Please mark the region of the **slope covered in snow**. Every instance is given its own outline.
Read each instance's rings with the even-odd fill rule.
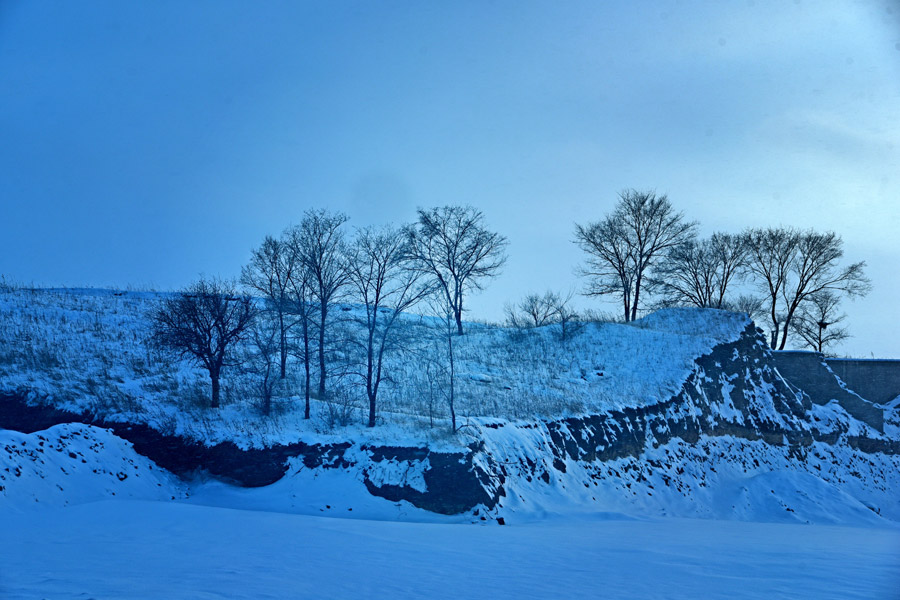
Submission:
[[[425,479],[396,482],[390,472],[392,461],[401,460],[421,471],[428,459],[373,459],[367,446],[392,445],[473,456],[472,443],[485,446],[488,457],[510,464],[525,459],[533,462],[615,460],[655,449],[676,438],[694,444],[700,433],[717,438],[730,433],[747,442],[761,437],[771,444],[801,445],[842,440],[854,447],[864,440],[891,445],[890,428],[884,434],[847,415],[837,404],[811,404],[773,370],[767,349],[745,316],[714,310],[673,309],[657,312],[631,324],[586,323],[563,341],[554,326],[521,331],[473,324],[467,335],[456,339],[456,409],[464,426],[456,436],[446,433],[445,373],[431,368],[442,358],[434,353],[441,340],[433,318],[406,315],[403,321],[409,343],[387,365],[391,378],[382,395],[382,420],[373,431],[361,426],[359,379],[351,374],[333,381],[336,387],[331,403],[314,401],[314,419],[302,420],[296,380],[288,378],[280,407],[274,416],[262,417],[255,402],[254,373],[238,370],[227,375],[224,407],[215,411],[204,407],[205,374],[185,361],[177,361],[146,344],[150,328],[149,315],[165,295],[101,290],[19,290],[0,293],[0,390],[73,412],[75,417],[102,423],[145,423],[164,436],[178,437],[212,446],[230,441],[243,448],[266,448],[278,444],[339,445],[342,464],[378,463],[362,479],[377,487],[399,485],[422,493]],[[346,335],[359,335],[351,320],[358,308],[345,306],[340,325]],[[334,423],[335,410],[345,411],[347,425]],[[885,412],[889,426],[897,411],[888,406]],[[484,473],[496,472],[496,465],[485,464]],[[350,350],[342,359],[353,365]],[[535,434],[550,440],[534,443]],[[120,436],[128,431],[117,425]]]
[[[314,401],[313,420],[302,420],[301,383],[297,377],[288,380],[274,416],[261,417],[255,375],[237,370],[224,373],[224,407],[218,411],[205,408],[208,382],[204,372],[187,362],[176,360],[148,346],[149,314],[164,295],[144,292],[97,290],[37,290],[0,292],[0,391],[18,390],[37,400],[76,412],[86,411],[112,420],[146,423],[162,431],[209,443],[229,440],[247,448],[303,440],[314,441],[375,439],[396,444],[445,443],[448,412],[445,398],[447,383],[439,329],[433,318],[407,315],[402,324],[409,341],[403,351],[388,357],[386,368],[390,376],[381,395],[381,426],[372,432],[361,427],[364,401],[360,377],[349,375],[335,382],[337,400],[329,403]],[[743,315],[711,310],[673,309],[656,313],[632,324],[588,323],[564,343],[556,326],[523,331],[475,325],[456,343],[456,413],[469,421],[481,418],[528,419],[586,413],[658,402],[676,393],[692,369],[694,358],[709,352],[716,344],[735,340],[750,323]],[[344,326],[348,335],[362,335],[352,323]],[[355,315],[355,307],[346,307],[342,318]],[[336,423],[347,419],[335,437]],[[355,356],[344,356],[352,368]]]
[[[352,489],[390,501],[471,518],[528,518],[554,511],[594,510],[756,520],[828,523],[869,522],[898,518],[896,440],[847,414],[837,403],[813,404],[774,371],[767,347],[745,316],[721,311],[680,309],[660,311],[632,324],[587,323],[563,342],[553,326],[523,331],[474,324],[467,335],[456,339],[457,411],[464,426],[455,436],[446,432],[443,373],[433,370],[441,340],[433,319],[408,314],[403,321],[410,341],[388,366],[394,384],[384,390],[382,420],[373,431],[363,427],[354,411],[361,399],[352,375],[339,382],[333,402],[314,402],[314,419],[304,421],[297,396],[286,396],[275,415],[263,418],[254,401],[253,373],[233,371],[225,385],[226,406],[216,411],[203,407],[204,373],[184,361],[175,361],[146,345],[150,312],[162,298],[159,294],[89,290],[21,290],[0,294],[0,333],[5,353],[0,359],[0,390],[16,390],[12,401],[47,403],[73,412],[50,416],[50,423],[79,418],[113,428],[146,454],[183,476],[202,470],[247,485],[275,484],[282,491],[270,496],[249,491],[228,494],[239,506],[272,508],[289,512],[315,512]],[[329,422],[335,410],[347,410],[348,425]],[[343,306],[343,321],[357,309]],[[887,424],[898,411],[886,408]],[[133,428],[129,423],[144,423],[152,429]],[[344,333],[360,332],[345,324]]]

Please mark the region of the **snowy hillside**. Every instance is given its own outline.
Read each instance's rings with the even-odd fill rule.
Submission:
[[[22,290],[0,294],[0,428],[0,484],[0,529],[11,543],[0,544],[0,598],[183,597],[188,589],[227,597],[596,597],[601,581],[604,597],[729,598],[891,598],[900,574],[900,401],[881,407],[853,395],[875,417],[863,422],[846,411],[841,397],[812,397],[781,376],[764,341],[744,316],[719,311],[667,310],[630,324],[588,323],[563,343],[554,327],[521,331],[476,324],[457,343],[459,433],[449,434],[432,318],[407,315],[403,323],[414,342],[390,361],[393,378],[377,428],[362,427],[358,386],[350,375],[337,388],[342,404],[313,401],[313,419],[304,422],[296,378],[291,378],[273,416],[261,416],[250,372],[226,373],[223,408],[206,408],[206,374],[144,345],[157,294],[87,290]],[[810,377],[834,377],[825,364]],[[349,425],[335,422],[335,410],[351,417]]]
[[[162,296],[153,293],[100,290],[22,290],[0,293],[0,391],[22,391],[35,399],[45,398],[55,406],[126,422],[148,423],[159,430],[211,443],[229,440],[247,448],[304,440],[369,439],[417,445],[423,437],[435,443],[448,443],[443,432],[448,414],[444,399],[445,378],[434,366],[439,362],[434,319],[409,315],[403,322],[413,340],[403,352],[389,357],[386,367],[390,377],[382,396],[382,426],[371,432],[361,427],[363,399],[359,376],[346,376],[339,381],[338,399],[330,404],[316,403],[312,422],[304,422],[300,405],[302,389],[299,377],[289,380],[275,416],[261,417],[252,373],[224,372],[224,409],[205,409],[209,379],[203,371],[184,361],[177,361],[145,345],[150,326],[148,315]],[[693,361],[717,344],[735,340],[750,323],[745,317],[724,311],[673,309],[653,314],[632,324],[588,323],[567,342],[560,341],[556,326],[522,331],[475,325],[457,344],[457,414],[477,424],[479,418],[524,419],[555,417],[652,404],[676,394],[693,367]],[[349,424],[334,435],[336,413],[349,418]],[[363,333],[349,325],[351,336]]]
[[[298,502],[276,503],[281,511],[307,511],[310,497],[335,495],[320,483],[337,472],[364,493],[446,514],[468,514],[470,518],[530,518],[550,512],[611,511],[659,515],[828,523],[898,520],[897,407],[884,407],[885,425],[879,428],[851,417],[837,401],[814,403],[778,375],[766,346],[745,316],[720,311],[675,309],[658,312],[632,324],[588,323],[563,342],[554,327],[518,331],[476,324],[457,343],[457,411],[464,425],[456,436],[447,432],[441,375],[435,369],[433,319],[408,314],[403,321],[412,342],[387,365],[395,383],[384,392],[381,421],[374,430],[361,426],[359,387],[351,374],[339,381],[336,403],[314,402],[313,420],[303,421],[298,389],[283,398],[275,415],[262,417],[254,397],[253,374],[236,370],[226,375],[224,408],[205,408],[205,374],[186,362],[175,361],[144,344],[149,330],[148,314],[161,299],[159,294],[94,290],[20,290],[0,294],[0,391],[6,391],[6,419],[23,419],[36,409],[40,417],[33,430],[72,420],[108,427],[165,467],[184,476],[200,470],[250,486],[273,484],[304,490]],[[336,409],[351,417],[347,426],[334,423]],[[6,460],[28,463],[33,457],[21,454]],[[23,492],[5,490],[7,503]],[[357,309],[344,306],[343,321]],[[31,405],[52,406],[50,415]]]

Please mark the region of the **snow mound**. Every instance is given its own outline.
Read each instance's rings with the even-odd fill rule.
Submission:
[[[80,424],[66,424],[30,434],[0,429],[0,511],[28,509],[40,506],[62,506],[103,500],[111,497],[154,500],[171,499],[181,495],[181,485],[174,477],[158,467],[150,460],[134,452],[130,443],[117,437],[107,430]]]
[[[900,516],[900,504],[895,491],[900,488],[900,456],[868,455],[852,448],[815,442],[805,452],[805,459],[798,459],[791,447],[728,436],[715,437],[703,436],[693,444],[676,438],[663,445],[644,449],[640,456],[629,456],[607,461],[554,460],[547,447],[550,438],[541,429],[507,426],[487,435],[486,444],[506,468],[505,495],[494,513],[510,522],[543,521],[551,517],[627,515],[634,518],[675,517],[779,523],[896,527]]]
[[[292,458],[288,460],[288,473],[274,484],[257,488],[240,488],[214,480],[196,481],[189,486],[187,503],[225,508],[350,519],[361,519],[377,521],[464,523],[473,521],[470,514],[447,516],[418,508],[406,501],[391,501],[371,494],[363,483],[366,474],[375,485],[387,484],[392,472],[397,477],[392,483],[399,485],[414,483],[409,478],[421,480],[421,470],[428,468],[427,461],[412,467],[419,472],[412,476],[397,464],[380,464],[374,469],[367,469],[363,462],[341,469],[324,467],[306,468],[301,459]]]
[[[722,513],[743,521],[827,524],[842,525],[864,525],[885,526],[885,521],[858,500],[835,486],[809,473],[783,470],[763,473],[735,482],[721,490]]]

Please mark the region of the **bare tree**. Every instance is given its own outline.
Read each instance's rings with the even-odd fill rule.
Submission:
[[[682,305],[686,304],[704,308],[727,308],[726,295],[729,284],[736,280],[745,262],[747,252],[744,237],[722,233],[715,233],[709,238],[700,241],[690,240],[671,248],[666,254],[654,272],[654,283],[661,291],[665,304]]]
[[[583,325],[581,321],[581,315],[572,307],[571,302],[575,294],[571,290],[565,294],[559,294],[554,292],[549,296],[548,300],[553,308],[555,321],[559,323],[561,328],[561,337],[562,341],[566,341],[574,330],[576,333]]]
[[[420,354],[419,364],[424,367],[420,375],[414,378],[412,392],[415,396],[422,411],[428,415],[430,429],[434,427],[435,416],[439,414],[440,407],[449,397],[449,388],[442,385],[442,380],[448,376],[448,370],[443,361],[434,357],[442,354],[442,342],[437,342],[433,354],[427,351]]]
[[[234,283],[222,281],[201,279],[176,296],[165,300],[153,315],[152,339],[160,346],[174,351],[180,356],[192,359],[208,371],[212,384],[211,407],[218,408],[220,404],[220,388],[219,379],[223,369],[240,363],[232,355],[233,347],[247,336],[255,315],[255,310],[250,297],[237,295]]]
[[[432,313],[438,318],[438,348],[443,344],[446,351],[446,361],[442,366],[447,378],[447,385],[445,393],[451,418],[451,432],[457,432],[456,409],[456,359],[454,341],[454,334],[458,335],[455,325],[455,310],[445,293],[438,291],[427,298]]]
[[[508,304],[505,308],[507,325],[520,329],[527,328],[540,327],[553,324],[561,324],[561,339],[566,340],[571,332],[574,323],[578,321],[580,315],[570,306],[574,291],[564,295],[549,290],[542,295],[534,293],[528,295],[516,305]]]
[[[770,323],[770,346],[776,349],[783,320],[780,301],[788,282],[789,272],[796,253],[798,235],[795,230],[780,228],[770,228],[766,229],[751,229],[744,233],[747,252],[747,268],[753,276],[765,301],[766,309]]]
[[[305,402],[304,419],[310,419],[311,414],[310,407],[311,369],[313,356],[312,337],[315,333],[314,328],[314,321],[318,309],[312,298],[312,293],[308,272],[302,267],[293,270],[287,286],[287,306],[286,311],[295,321],[299,329],[299,342],[292,345],[292,350],[302,363],[304,371],[304,398]],[[286,234],[287,240],[292,246],[300,242],[295,239],[296,229],[291,229]]]
[[[625,320],[630,321],[637,318],[642,289],[649,270],[665,251],[684,242],[693,237],[696,223],[684,221],[683,214],[674,210],[666,195],[658,196],[653,192],[642,192],[631,189],[619,193],[619,201],[613,213],[601,221],[586,226],[576,225],[576,242],[589,256],[586,266],[582,268],[581,274],[588,277],[587,295],[620,294],[622,298]]]
[[[529,294],[517,304],[505,306],[505,310],[508,324],[513,327],[520,328],[526,328],[539,327],[556,322],[558,295],[551,291],[547,291],[543,296],[536,293]]]
[[[245,286],[261,294],[266,301],[267,310],[273,314],[278,325],[278,339],[280,378],[285,379],[288,352],[287,341],[290,328],[295,324],[288,311],[288,290],[293,273],[298,266],[295,249],[292,245],[267,235],[261,246],[253,251],[250,263],[242,268],[241,281]]]
[[[772,326],[770,343],[773,348],[784,349],[791,329],[791,321],[800,306],[816,295],[827,292],[852,296],[865,295],[872,288],[864,272],[865,262],[858,262],[842,268],[837,262],[843,257],[843,243],[840,237],[832,232],[820,233],[812,231],[801,232],[793,229],[750,229],[745,235],[748,243],[748,268],[756,276],[757,284],[766,295],[766,302]]]
[[[756,322],[763,320],[766,316],[765,299],[751,294],[743,294],[726,302],[725,308],[731,311],[745,313]]]
[[[262,402],[262,413],[267,416],[271,413],[272,401],[281,378],[277,376],[281,354],[279,341],[281,329],[277,318],[262,318],[258,315],[252,328],[250,338],[252,347],[250,359],[250,372],[257,377],[259,395]]]
[[[793,285],[785,288],[785,302],[787,309],[785,322],[780,349],[784,349],[786,343],[788,329],[798,308],[815,296],[828,292],[835,294],[842,294],[853,297],[867,294],[871,288],[870,280],[864,274],[865,262],[858,262],[842,268],[837,264],[843,255],[843,243],[841,238],[833,232],[820,233],[812,231],[808,231],[800,235],[798,246],[798,255],[792,269]]]
[[[462,317],[465,293],[482,289],[484,280],[498,275],[506,259],[504,252],[507,242],[504,236],[486,229],[482,212],[472,207],[444,206],[428,210],[418,209],[418,224],[407,229],[410,249],[419,270],[432,276],[445,297],[455,319],[458,336],[463,334]]]
[[[385,355],[402,347],[402,337],[397,326],[399,316],[425,297],[433,289],[423,282],[423,273],[413,268],[405,231],[389,227],[379,229],[367,228],[359,231],[350,252],[349,269],[349,278],[356,291],[356,297],[365,308],[364,323],[366,338],[363,344],[365,362],[361,375],[364,381],[369,406],[368,427],[375,427],[378,391],[385,377],[384,362]]]
[[[601,296],[609,294],[621,295],[626,322],[631,319],[635,279],[633,250],[621,217],[615,213],[598,222],[584,226],[576,224],[576,242],[588,255],[586,262],[578,271],[579,275],[587,278],[588,282],[584,294],[590,296]]]
[[[838,295],[830,292],[824,292],[811,296],[808,301],[803,303],[791,322],[792,330],[799,335],[805,345],[821,353],[832,346],[852,336],[848,329],[840,324],[845,320],[846,315],[839,312],[840,299]]]
[[[349,276],[342,225],[349,219],[346,215],[322,210],[307,211],[300,225],[290,231],[289,236],[304,270],[311,296],[318,309],[318,346],[317,350],[319,366],[318,398],[325,400],[327,375],[326,364],[326,336],[329,310],[345,291],[349,280]]]

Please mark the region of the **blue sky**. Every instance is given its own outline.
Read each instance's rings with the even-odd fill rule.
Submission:
[[[900,4],[878,2],[604,3],[502,2],[403,3],[397,2],[7,2],[0,6],[0,273],[16,281],[53,285],[179,288],[201,274],[235,276],[261,238],[299,220],[306,208],[323,206],[349,213],[353,225],[410,221],[417,206],[471,204],[483,209],[490,224],[509,238],[509,261],[503,275],[470,303],[472,317],[500,319],[504,302],[534,290],[578,288],[573,269],[582,257],[572,242],[573,223],[598,219],[608,212],[623,187],[655,188],[702,226],[702,232],[739,231],[747,226],[786,225],[836,230],[844,237],[848,260],[867,260],[875,289],[867,298],[845,304],[855,336],[841,348],[849,354],[900,357],[897,317],[900,206]],[[582,305],[612,310],[616,305],[583,300]]]

